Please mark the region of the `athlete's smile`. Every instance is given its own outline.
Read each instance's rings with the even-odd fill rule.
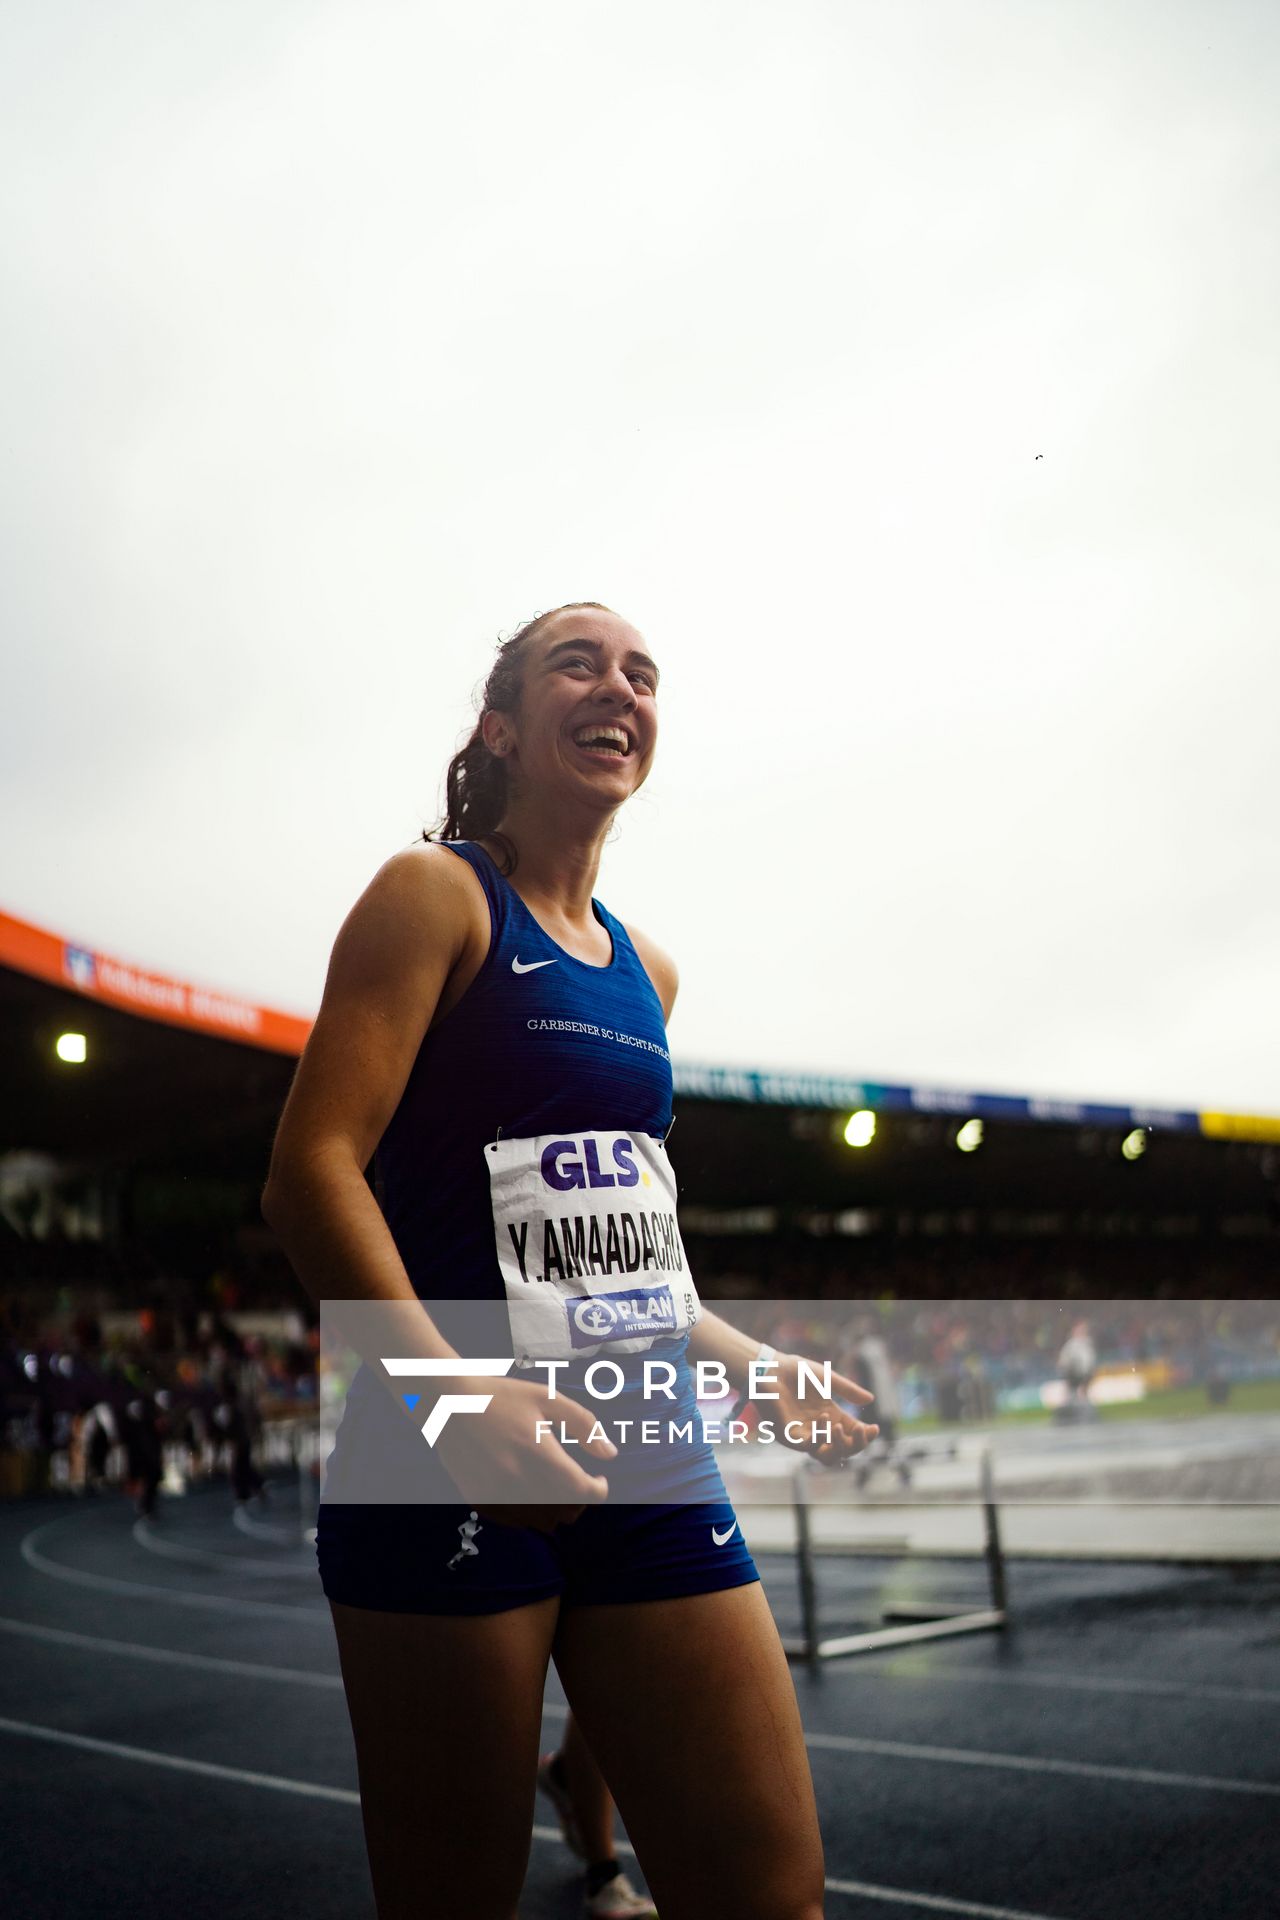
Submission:
[[[635,741],[630,729],[619,722],[595,719],[574,728],[571,737],[574,745],[593,759],[617,761],[629,757],[635,750]]]

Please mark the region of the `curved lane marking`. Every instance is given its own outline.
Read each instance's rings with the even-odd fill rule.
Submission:
[[[160,1648],[0,1617],[0,1631],[64,1646],[140,1659],[159,1664],[225,1673],[258,1681],[267,1680],[334,1690],[342,1690],[341,1674],[329,1674]]]
[[[144,1517],[135,1521],[130,1535],[140,1547],[159,1557],[217,1568],[225,1568],[254,1576],[292,1579],[305,1578],[317,1584],[318,1578],[314,1557],[304,1565],[274,1564],[261,1558],[221,1553],[217,1550],[184,1545],[167,1539],[155,1529],[153,1522]]]
[[[358,1808],[361,1800],[358,1792],[209,1762],[194,1760],[1,1717],[0,1732],[66,1746],[111,1757]],[[848,1880],[826,1879],[828,1892],[959,1916],[967,1920],[1050,1920],[1050,1916]],[[542,1842],[563,1844],[561,1829],[535,1825],[531,1837]],[[634,1849],[620,1840],[616,1850],[634,1858]]]
[[[21,1558],[35,1570],[62,1582],[91,1590],[153,1600],[179,1606],[231,1612],[241,1616],[285,1616],[312,1621],[332,1630],[332,1620],[327,1608],[310,1608],[263,1601],[237,1600],[222,1596],[196,1594],[69,1569],[48,1558],[33,1544],[39,1537],[79,1516],[67,1516],[33,1529],[18,1545]]]
[[[245,1512],[243,1506],[237,1504],[232,1513],[233,1525],[248,1537],[286,1546],[297,1546],[315,1541],[315,1528],[299,1530],[255,1520]]]

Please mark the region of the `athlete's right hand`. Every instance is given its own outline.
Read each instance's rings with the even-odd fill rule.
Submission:
[[[605,1461],[616,1457],[617,1449],[603,1434],[592,1437],[593,1413],[561,1393],[549,1396],[545,1383],[484,1377],[450,1382],[450,1390],[492,1396],[482,1414],[456,1412],[449,1417],[436,1442],[436,1451],[463,1499],[469,1500],[481,1514],[497,1523],[528,1526],[546,1532],[577,1518],[588,1504],[600,1504],[608,1498],[609,1484],[604,1475],[586,1472],[559,1437],[594,1460]]]

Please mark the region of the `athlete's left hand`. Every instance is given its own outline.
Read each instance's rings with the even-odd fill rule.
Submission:
[[[783,1442],[809,1454],[827,1468],[838,1468],[868,1445],[879,1433],[878,1425],[865,1423],[838,1401],[850,1401],[861,1409],[872,1403],[875,1397],[855,1381],[832,1370],[831,1379],[834,1398],[822,1398],[806,1374],[804,1394],[800,1390],[798,1354],[779,1354],[769,1371],[776,1374],[777,1402],[757,1402],[762,1416],[773,1418]],[[799,1423],[807,1437],[786,1440],[785,1429],[789,1422]],[[762,1385],[771,1385],[769,1372],[761,1375]],[[827,1441],[823,1431],[829,1423],[832,1437]],[[814,1438],[814,1427],[822,1437]]]

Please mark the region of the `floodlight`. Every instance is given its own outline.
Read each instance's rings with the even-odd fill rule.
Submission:
[[[853,1113],[847,1122],[844,1131],[844,1140],[850,1147],[861,1148],[869,1145],[876,1132],[876,1117],[874,1111],[863,1109]]]
[[[59,1035],[55,1044],[55,1051],[58,1058],[65,1062],[73,1064],[83,1064],[87,1057],[87,1042],[84,1033],[66,1032]]]
[[[955,1142],[958,1149],[967,1153],[975,1151],[982,1145],[984,1136],[984,1125],[981,1118],[974,1117],[965,1122],[958,1130]]]
[[[1139,1159],[1147,1149],[1146,1129],[1138,1128],[1130,1132],[1123,1140],[1121,1146],[1121,1153],[1126,1160],[1133,1161]]]

